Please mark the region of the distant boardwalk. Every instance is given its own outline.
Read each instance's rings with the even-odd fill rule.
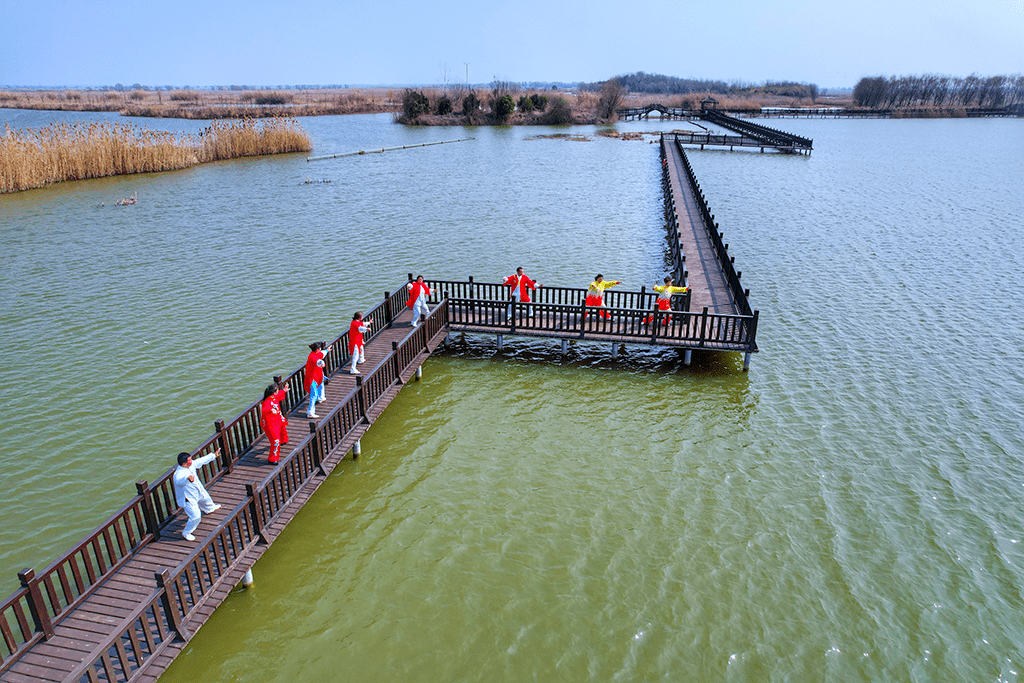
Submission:
[[[305,420],[304,365],[284,379],[291,389],[281,407],[290,417],[290,443],[282,446],[280,464],[268,463],[268,444],[260,429],[259,400],[227,423],[215,422],[215,433],[191,453],[197,457],[220,451],[221,456],[199,470],[220,510],[203,517],[193,543],[181,539],[185,519],[176,503],[171,478],[173,468],[153,483],[137,482],[137,495],[92,533],[44,570],[19,573],[23,586],[0,604],[0,629],[3,639],[0,681],[153,681],[159,676],[333,470],[350,453],[357,458],[360,438],[451,331],[495,333],[499,346],[505,334],[561,339],[563,351],[570,340],[610,343],[614,355],[621,344],[654,344],[681,348],[688,364],[692,350],[742,352],[745,370],[756,347],[757,312],[751,310],[747,295],[678,140],[663,136],[661,147],[666,213],[675,282],[689,284],[690,292],[674,298],[671,310],[656,310],[654,292],[609,290],[605,295],[607,318],[585,307],[585,289],[546,286],[536,291],[536,301],[527,304],[509,300],[509,290],[499,283],[429,280],[432,292],[429,317],[413,329],[405,285],[365,315],[376,322],[366,339],[364,374],[353,377],[341,369],[348,361],[348,332],[335,339],[325,370],[330,380],[318,419]]]

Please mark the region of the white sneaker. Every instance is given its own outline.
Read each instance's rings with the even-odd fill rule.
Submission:
[[[350,374],[355,375],[361,374],[359,370],[357,369],[352,369],[351,371],[350,369]]]
[[[317,414],[313,413],[308,413],[307,412],[306,417],[310,419],[315,419],[320,417]]]
[[[182,535],[185,540],[190,541],[194,541],[197,539],[191,534],[187,534],[183,533]]]
[[[218,510],[222,507],[220,504],[215,504],[207,515]]]

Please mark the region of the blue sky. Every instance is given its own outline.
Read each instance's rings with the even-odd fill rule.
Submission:
[[[664,1],[572,3],[536,0],[431,3],[402,0],[367,2],[312,0],[277,4],[262,0],[184,0],[173,3],[128,2],[124,0],[4,0],[0,38],[0,85],[221,85],[332,84],[429,85],[466,79],[478,84],[497,79],[516,81],[598,81],[636,71],[731,81],[795,80],[823,86],[853,86],[861,76],[936,73],[958,76],[1024,73],[1024,0],[868,0],[852,3],[795,0],[718,2]]]

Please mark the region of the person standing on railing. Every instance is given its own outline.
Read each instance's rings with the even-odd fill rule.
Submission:
[[[503,280],[503,285],[511,288],[511,300],[517,302],[529,304],[531,301],[529,292],[530,288],[535,290],[543,286],[543,284],[538,284],[523,273],[525,269],[521,266],[516,269],[515,274],[507,277]],[[533,317],[533,306],[527,306],[527,317]],[[513,307],[509,306],[507,314],[511,316]]]
[[[671,299],[674,294],[685,294],[688,290],[687,286],[680,287],[672,285],[672,277],[667,275],[664,279],[664,285],[660,286],[654,286],[653,290],[658,293],[656,300],[656,310],[661,311],[671,311]],[[650,324],[654,319],[656,315],[650,314],[644,319],[643,324]],[[669,321],[669,316],[663,316],[662,325],[667,325]]]
[[[202,513],[209,514],[219,509],[221,505],[215,504],[203,484],[197,472],[197,467],[201,467],[216,459],[220,453],[219,449],[212,453],[194,460],[188,452],[178,453],[177,460],[178,465],[173,474],[173,482],[177,504],[184,509],[188,518],[182,534],[183,538],[188,541],[196,541],[192,533],[199,525]]]
[[[598,314],[603,318],[607,319],[611,317],[607,310],[604,310],[604,290],[622,283],[619,281],[605,281],[602,274],[598,274],[595,279],[590,285],[587,292],[585,303],[586,307],[593,307],[600,308]],[[583,317],[586,318],[586,312]]]
[[[360,373],[357,368],[357,363],[365,363],[365,358],[364,354],[365,348],[363,334],[369,333],[369,327],[372,323],[372,319],[363,320],[363,316],[362,312],[358,311],[353,315],[353,319],[350,324],[349,337],[349,350],[351,357],[351,365],[350,374],[356,375]]]
[[[325,357],[329,351],[325,342],[315,342],[308,345],[311,350],[306,362],[304,378],[304,389],[309,395],[309,402],[306,415],[307,418],[317,418],[315,411],[316,404],[325,401],[324,375]]]
[[[424,282],[423,276],[419,275],[414,282],[409,283],[407,287],[410,293],[410,297],[407,304],[413,311],[412,328],[418,327],[419,322],[420,315],[429,315],[429,309],[427,300],[431,294],[431,289]]]
[[[261,425],[269,443],[269,449],[268,460],[271,464],[275,464],[279,461],[280,447],[286,433],[285,428],[287,423],[280,406],[280,401],[287,389],[279,389],[278,384],[271,384],[266,388],[261,405]]]

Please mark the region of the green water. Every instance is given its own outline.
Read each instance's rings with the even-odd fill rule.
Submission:
[[[1018,120],[966,121],[786,121],[783,128],[816,140],[812,157],[695,151],[690,158],[761,317],[758,354],[745,374],[738,355],[698,355],[687,369],[673,350],[636,347],[614,362],[603,345],[576,345],[562,362],[557,343],[510,339],[501,355],[488,337],[459,338],[424,366],[424,380],[406,388],[364,438],[360,461],[343,463],[254,568],[256,588],[234,593],[190,643],[162,680],[375,680],[1013,681],[1024,658],[1021,533],[1023,478],[1020,276],[1024,139]],[[306,342],[339,332],[353,309],[369,307],[413,270],[437,278],[494,280],[522,264],[538,281],[582,287],[599,271],[638,287],[657,283],[665,265],[656,146],[638,142],[529,140],[537,132],[511,129],[405,129],[373,116],[309,119],[317,154],[472,136],[475,142],[308,164],[300,157],[236,161],[171,174],[74,184],[0,198],[4,246],[0,354],[9,381],[0,391],[15,419],[3,426],[3,503],[23,525],[0,530],[8,589],[21,566],[41,567],[126,499],[136,478],[160,474],[173,457],[256,397],[269,375],[298,366]],[[140,205],[113,209],[111,201],[134,190]],[[975,143],[952,154],[947,142],[967,136]],[[671,127],[652,122],[620,125],[625,131]]]

